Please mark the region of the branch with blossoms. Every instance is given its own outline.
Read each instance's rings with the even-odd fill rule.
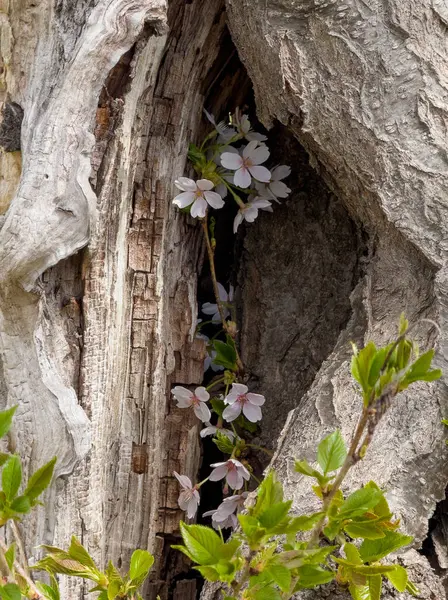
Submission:
[[[273,202],[280,203],[291,191],[283,181],[291,172],[290,166],[278,165],[270,170],[264,165],[270,156],[266,135],[253,131],[248,117],[237,110],[227,123],[217,123],[212,115],[204,111],[213,128],[200,146],[190,145],[188,156],[197,175],[196,180],[181,176],[174,182],[180,192],[172,202],[182,210],[201,221],[210,269],[215,301],[203,303],[202,312],[209,320],[198,320],[196,336],[206,342],[207,354],[204,364],[204,372],[211,368],[214,373],[223,372],[223,376],[215,380],[207,387],[200,386],[193,391],[181,386],[173,387],[172,394],[179,408],[193,410],[196,417],[206,425],[200,433],[201,437],[211,436],[220,450],[229,456],[227,460],[210,465],[212,471],[205,480],[194,485],[186,475],[175,474],[181,488],[178,504],[190,519],[195,517],[200,501],[199,489],[207,482],[225,481],[223,488],[223,502],[214,510],[203,514],[212,517],[213,527],[221,529],[236,526],[236,514],[242,507],[251,477],[256,481],[248,456],[253,449],[269,451],[249,443],[247,435],[255,432],[262,417],[261,407],[265,401],[264,396],[250,392],[246,384],[247,375],[237,348],[237,328],[234,307],[234,289],[231,284],[227,290],[217,279],[215,264],[216,240],[214,234],[216,219],[211,213],[222,209],[228,200],[237,206],[232,232],[236,233],[243,222],[253,223],[261,210],[273,212]],[[200,331],[206,325],[218,327],[212,338]]]

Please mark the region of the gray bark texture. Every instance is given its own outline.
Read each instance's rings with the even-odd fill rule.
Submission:
[[[403,310],[416,327],[414,333],[421,345],[436,344],[438,365],[448,373],[447,249],[448,8],[443,0],[249,0],[122,0],[22,0],[0,3],[1,70],[0,181],[0,394],[2,406],[18,404],[17,419],[8,445],[22,455],[27,473],[57,454],[56,481],[39,510],[21,529],[31,562],[39,542],[66,545],[71,534],[77,535],[101,564],[110,559],[126,568],[133,548],[147,548],[156,554],[156,566],[144,591],[145,600],[195,599],[196,581],[184,576],[189,567],[181,555],[168,549],[180,532],[174,469],[195,478],[201,460],[197,421],[175,407],[170,395],[171,386],[200,384],[205,345],[194,337],[198,275],[204,254],[199,226],[172,206],[174,178],[186,173],[187,144],[204,134],[203,103],[216,114],[250,100],[250,85],[239,56],[253,85],[258,118],[268,128],[277,160],[292,165],[291,197],[271,215],[264,215],[240,237],[241,263],[237,275],[242,357],[250,372],[252,386],[267,397],[262,442],[276,449],[273,463],[298,514],[314,509],[307,483],[291,469],[295,457],[313,459],[319,439],[338,426],[348,440],[359,412],[359,399],[349,377],[349,341],[388,341]],[[448,483],[448,459],[440,418],[448,414],[447,381],[422,385],[401,398],[382,422],[367,459],[354,469],[346,489],[374,479],[388,490],[388,500],[419,547],[428,532],[428,522]],[[424,557],[412,550],[402,555],[425,599],[445,598],[443,587]],[[62,598],[85,599],[87,587],[63,577]],[[339,597],[341,592],[328,588],[303,598]],[[207,586],[202,597],[213,598],[216,590]]]

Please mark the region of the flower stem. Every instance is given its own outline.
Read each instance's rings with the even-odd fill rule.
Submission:
[[[225,378],[223,377],[222,377],[217,380],[211,382],[206,388],[207,391],[210,391],[212,388],[221,383],[224,382]]]
[[[214,292],[219,314],[225,332],[228,333],[228,327],[224,315],[223,303],[220,298],[214,260],[214,251],[211,244],[208,229],[208,221],[207,216],[202,221],[202,226],[206,243],[207,250]],[[237,365],[240,372],[244,372],[244,366],[242,362],[237,349],[235,347]]]
[[[274,452],[271,451],[261,446],[253,444],[246,444],[247,447],[250,447],[264,452],[271,457],[274,456]]]
[[[221,178],[223,183],[230,192],[235,201],[239,206],[241,209],[245,209],[246,205],[241,199],[234,191],[229,183],[223,178]]]

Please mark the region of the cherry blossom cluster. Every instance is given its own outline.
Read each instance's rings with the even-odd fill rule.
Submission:
[[[229,197],[239,206],[232,226],[235,234],[243,221],[253,223],[261,210],[272,212],[273,202],[280,203],[291,191],[284,181],[291,173],[290,166],[278,165],[270,169],[266,165],[270,155],[266,136],[253,130],[248,117],[237,110],[227,123],[217,123],[212,115],[205,113],[213,128],[201,146],[190,145],[188,156],[197,175],[196,180],[181,176],[174,182],[180,192],[173,201],[181,210],[202,221],[210,265],[216,302],[207,302],[202,305],[202,312],[206,320],[198,319],[195,336],[206,342],[207,355],[204,362],[204,373],[210,368],[216,374],[223,370],[223,376],[213,375],[210,385],[197,387],[194,391],[181,386],[173,387],[172,392],[178,408],[191,410],[204,425],[200,433],[201,438],[211,436],[220,450],[229,457],[222,462],[211,464],[211,472],[205,480],[194,485],[187,475],[175,474],[181,489],[178,502],[189,518],[195,518],[200,502],[199,488],[207,481],[223,483],[223,501],[215,510],[206,512],[203,516],[211,516],[214,528],[234,527],[237,522],[236,513],[243,507],[252,473],[252,469],[246,457],[249,446],[259,448],[246,442],[243,434],[245,430],[253,431],[262,418],[263,395],[251,392],[245,382],[244,369],[235,344],[237,329],[234,311],[234,290],[232,286],[227,289],[216,280],[214,261],[216,242],[214,238],[214,221],[209,219],[210,211],[222,209]],[[217,333],[210,338],[200,330],[205,326],[219,326]],[[220,391],[210,393],[217,385]]]
[[[212,115],[205,113],[215,128],[200,148],[194,147],[189,156],[195,169],[201,176],[196,181],[186,177],[179,177],[175,182],[176,187],[181,191],[172,202],[181,209],[188,210],[192,217],[204,219],[209,208],[220,209],[225,205],[225,199],[230,192],[239,209],[235,217],[233,229],[235,234],[243,221],[251,223],[257,218],[260,210],[272,212],[272,202],[278,202],[287,197],[292,190],[283,182],[291,173],[290,167],[285,165],[274,166],[270,171],[264,164],[269,158],[270,152],[265,142],[267,139],[265,135],[253,131],[248,116],[243,114],[237,109],[236,113],[231,117],[229,125],[222,123],[216,123]],[[244,202],[241,193],[247,196]]]

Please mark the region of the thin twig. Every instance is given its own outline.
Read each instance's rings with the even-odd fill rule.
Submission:
[[[20,565],[16,559],[14,562],[14,569],[27,583],[30,589],[33,593],[33,600],[43,600],[43,597],[37,588],[35,584],[31,578]],[[5,553],[8,549],[5,543],[0,538],[0,549]]]

